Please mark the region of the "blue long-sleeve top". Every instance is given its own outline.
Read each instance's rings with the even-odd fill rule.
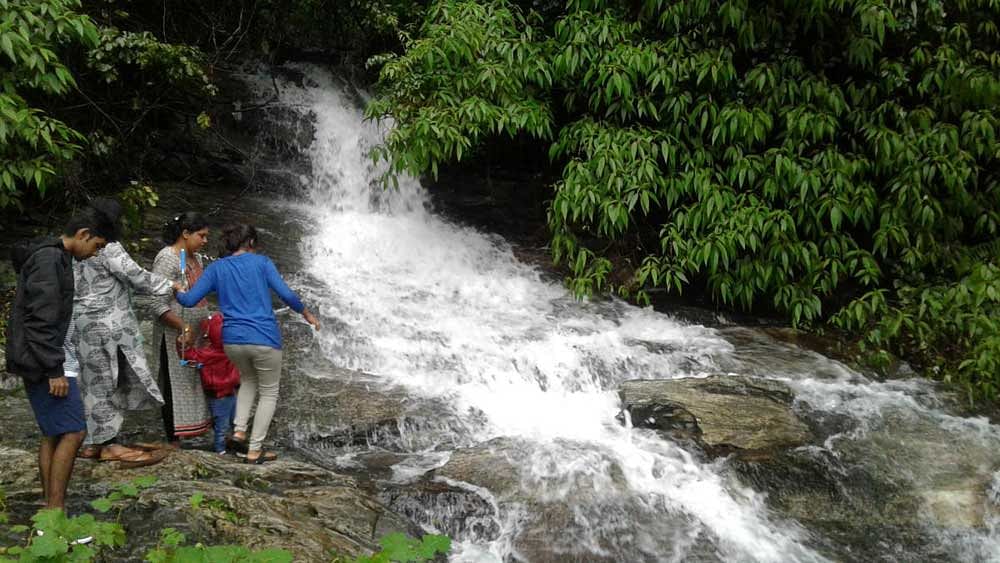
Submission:
[[[183,307],[193,307],[211,292],[216,291],[223,316],[223,343],[261,345],[281,349],[281,335],[272,307],[270,292],[272,290],[293,310],[300,313],[304,310],[304,305],[296,294],[287,285],[270,259],[262,255],[248,252],[243,254],[219,259],[208,266],[194,286],[187,292],[176,293],[177,300]]]

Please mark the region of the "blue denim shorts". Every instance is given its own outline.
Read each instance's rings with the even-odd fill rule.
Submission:
[[[25,388],[37,422],[44,436],[53,437],[86,430],[83,403],[77,382],[75,377],[68,377],[69,391],[66,397],[55,397],[49,393],[49,383],[47,379],[37,383],[25,383]]]

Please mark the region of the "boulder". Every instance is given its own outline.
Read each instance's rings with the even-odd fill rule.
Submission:
[[[407,483],[383,486],[379,498],[392,510],[416,521],[425,522],[456,539],[501,546],[510,552],[509,560],[539,562],[579,561],[584,562],[636,561],[649,559],[650,545],[656,545],[661,559],[716,561],[716,549],[704,534],[690,542],[670,542],[671,534],[690,525],[683,514],[655,514],[657,533],[642,539],[631,526],[630,517],[645,510],[647,499],[633,493],[613,458],[593,449],[593,445],[561,440],[552,458],[552,445],[541,447],[532,441],[509,438],[497,438],[474,446],[453,451],[445,463],[420,478]],[[590,455],[590,463],[580,463],[567,474],[538,472],[538,466],[577,454]],[[608,472],[590,470],[605,465]]]
[[[809,429],[792,408],[793,396],[789,388],[781,382],[741,376],[712,376],[704,378],[687,378],[668,380],[634,380],[623,383],[619,391],[623,409],[629,416],[634,427],[652,429],[676,439],[691,439],[703,446],[710,453],[728,453],[734,450],[749,453],[765,452],[801,446],[814,439]]]
[[[117,469],[115,464],[81,460],[76,465],[70,489],[69,510],[76,513],[95,512],[88,505],[89,501],[107,494],[113,484],[130,480],[141,475],[153,475],[158,478],[154,485],[142,491],[137,499],[125,502],[121,517],[128,539],[122,558],[139,560],[149,548],[156,545],[161,529],[169,526],[184,532],[192,542],[241,544],[252,548],[278,547],[292,552],[296,561],[329,561],[332,555],[352,557],[378,550],[377,540],[388,533],[401,532],[419,537],[422,530],[408,520],[389,510],[372,495],[360,488],[354,479],[303,462],[282,460],[259,466],[238,463],[234,458],[201,451],[174,451],[160,464],[131,470]],[[12,519],[18,523],[25,521],[37,509],[39,496],[35,453],[17,448],[0,447],[0,484],[6,491]],[[199,493],[204,496],[200,504],[192,503],[192,497]]]
[[[362,373],[336,367],[313,350],[300,349],[297,357],[290,354],[286,369],[296,383],[281,387],[282,396],[272,428],[273,434],[291,445],[321,457],[345,451],[358,451],[373,447],[396,452],[419,451],[441,445],[457,446],[468,431],[460,420],[452,414],[453,408],[438,399],[425,398]],[[293,347],[295,336],[287,338]]]

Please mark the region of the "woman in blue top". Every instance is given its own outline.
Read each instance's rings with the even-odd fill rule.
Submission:
[[[252,225],[238,224],[225,227],[222,235],[223,257],[209,265],[190,291],[177,293],[177,301],[185,307],[194,307],[210,292],[216,292],[223,317],[223,340],[225,353],[241,372],[241,385],[237,399],[234,441],[246,444],[246,434],[251,409],[259,391],[260,395],[247,449],[246,463],[261,463],[278,458],[273,452],[263,452],[262,446],[274,413],[278,394],[282,360],[281,335],[272,307],[270,293],[272,289],[291,309],[301,314],[317,331],[320,327],[319,322],[304,306],[297,295],[289,288],[270,259],[255,252],[258,234]]]

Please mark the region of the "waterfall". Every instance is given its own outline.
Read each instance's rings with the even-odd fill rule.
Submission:
[[[580,302],[535,269],[518,261],[503,238],[446,220],[435,213],[425,190],[414,178],[401,177],[398,190],[384,191],[377,180],[382,172],[368,157],[368,150],[382,140],[386,126],[364,121],[356,97],[327,73],[310,66],[298,66],[305,79],[280,82],[280,103],[310,115],[316,128],[312,144],[302,147],[313,172],[303,180],[315,233],[302,243],[309,275],[323,283],[322,313],[339,320],[338,330],[322,334],[322,352],[336,364],[373,374],[387,383],[405,386],[414,395],[441,399],[468,424],[457,443],[478,444],[502,438],[515,446],[514,460],[525,473],[518,485],[540,503],[562,503],[570,516],[546,540],[571,552],[613,559],[654,560],[825,561],[823,546],[836,546],[838,539],[770,511],[764,494],[741,483],[722,460],[706,460],[674,442],[620,424],[617,386],[629,379],[663,379],[735,373],[788,381],[803,407],[821,422],[835,419],[845,428],[830,435],[824,444],[805,448],[845,472],[858,467],[899,475],[900,486],[930,486],[927,504],[949,501],[933,486],[958,463],[991,487],[982,502],[996,504],[1000,484],[1000,433],[984,419],[956,417],[943,410],[931,385],[917,380],[877,383],[823,356],[767,340],[741,327],[706,328],[615,300]],[[501,560],[514,556],[512,540],[533,516],[531,502],[519,513],[505,514],[499,539],[457,538],[457,560]],[[948,558],[987,558],[1000,551],[995,519],[985,527],[956,531],[928,524]]]

